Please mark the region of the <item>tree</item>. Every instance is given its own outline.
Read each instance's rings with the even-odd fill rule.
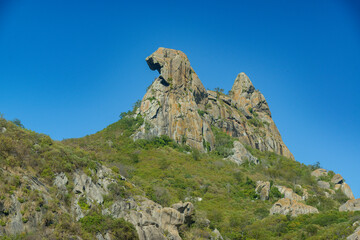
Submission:
[[[13,120],[12,121],[15,125],[19,127],[24,128],[24,126],[19,119],[16,118]]]

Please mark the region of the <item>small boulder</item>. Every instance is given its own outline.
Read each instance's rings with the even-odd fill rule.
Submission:
[[[257,181],[256,184],[256,190],[255,188],[256,193],[260,195],[260,199],[264,201],[269,199],[270,187],[270,182],[268,181]]]
[[[339,211],[360,211],[360,199],[352,199],[350,200],[349,200],[344,204],[340,206]]]
[[[274,204],[270,210],[270,215],[277,214],[287,215],[296,216],[303,214],[318,213],[318,209],[314,208],[316,207],[309,206],[303,203],[298,202],[294,200],[284,198],[279,200]]]
[[[1,133],[4,133],[8,130],[4,127],[1,127],[0,130]]]
[[[318,181],[317,184],[320,188],[327,189],[331,188],[330,187],[330,184],[328,182],[322,181]]]
[[[310,174],[313,176],[317,178],[321,177],[322,176],[326,176],[328,175],[328,171],[324,169],[320,168],[315,170]]]
[[[332,183],[337,184],[342,184],[344,182],[344,178],[339,174],[335,174],[331,180]]]

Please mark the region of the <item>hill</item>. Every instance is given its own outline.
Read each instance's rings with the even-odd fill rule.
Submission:
[[[23,128],[19,123],[0,119],[0,193],[0,236],[4,239],[346,239],[355,239],[359,233],[360,213],[359,200],[355,200],[349,187],[342,176],[321,168],[318,164],[308,166],[296,161],[290,151],[283,142],[274,122],[266,100],[243,72],[236,77],[232,90],[227,95],[220,89],[206,90],[197,76],[185,54],[176,50],[161,48],[146,59],[150,69],[159,71],[159,77],[151,84],[142,100],[134,104],[134,109],[122,114],[119,121],[94,134],[81,138],[56,141],[47,136]]]

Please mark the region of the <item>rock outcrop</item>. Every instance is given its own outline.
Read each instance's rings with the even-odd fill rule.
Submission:
[[[270,210],[270,215],[277,214],[296,216],[303,214],[318,213],[318,210],[314,207],[301,203],[295,200],[293,200],[286,198],[284,198],[279,200],[274,204]]]
[[[257,181],[256,184],[256,190],[255,188],[256,193],[260,195],[260,199],[264,201],[269,199],[270,189],[270,182],[268,181]]]
[[[350,187],[346,182],[345,184],[345,179],[339,174],[335,174],[331,180],[332,183],[336,185],[335,186],[334,189],[336,190],[340,189],[349,199],[355,199],[352,191]]]
[[[164,240],[168,239],[181,240],[177,228],[184,224],[192,221],[192,217],[194,213],[194,207],[191,202],[175,204],[171,207],[166,207],[164,208],[160,205],[146,198],[138,196],[136,200],[134,198],[130,198],[116,201],[114,204],[107,209],[103,210],[103,214],[107,214],[117,218],[123,218],[133,224],[137,230],[140,240],[155,239]],[[164,235],[166,231],[167,235]]]
[[[317,178],[318,178],[322,176],[326,176],[328,175],[328,171],[324,169],[320,168],[319,168],[315,170],[310,174],[313,176]]]
[[[234,162],[238,164],[241,164],[247,161],[253,163],[258,164],[259,162],[260,161],[256,158],[248,151],[246,149],[239,141],[234,141],[234,148],[232,149],[233,153],[233,154],[226,158],[229,160]]]
[[[349,200],[344,204],[339,207],[339,211],[360,211],[360,199],[352,199],[350,200]]]
[[[264,97],[253,85],[248,77],[243,72],[238,75],[228,96],[219,91],[206,91],[203,85],[192,67],[186,55],[182,51],[160,48],[146,59],[151,70],[157,70],[160,75],[150,86],[142,100],[139,112],[144,119],[144,123],[133,136],[134,139],[149,138],[156,136],[167,135],[179,143],[185,143],[200,150],[207,151],[214,148],[215,140],[211,126],[218,127],[231,136],[238,139],[239,143],[233,146],[239,150],[234,152],[238,155],[229,159],[241,163],[246,158],[251,161],[255,161],[241,144],[246,144],[263,151],[271,151],[293,159],[293,156],[282,140],[279,132],[271,117],[271,113]]]
[[[344,178],[339,174],[335,174],[332,178],[331,181],[332,183],[337,184],[342,184],[344,182]]]
[[[354,233],[347,237],[347,240],[360,240],[360,227],[358,227],[354,232]]]
[[[307,192],[303,195],[305,196],[301,196],[294,192],[293,189],[282,186],[277,185],[274,187],[278,188],[279,192],[285,196],[283,197],[287,199],[299,201],[306,200],[308,196]]]

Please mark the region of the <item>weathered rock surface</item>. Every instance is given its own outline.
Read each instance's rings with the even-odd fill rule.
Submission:
[[[268,181],[257,181],[256,184],[256,190],[255,188],[256,193],[260,195],[260,199],[264,201],[269,199],[270,187],[270,182]]]
[[[342,184],[344,182],[344,178],[339,174],[335,174],[331,180],[332,183],[337,184]]]
[[[306,200],[307,194],[305,198],[305,194],[303,197],[297,194],[293,191],[293,189],[282,186],[277,185],[274,187],[278,188],[279,192],[282,194],[284,194],[284,198],[288,199],[293,200],[299,201]]]
[[[179,50],[160,48],[146,59],[150,69],[159,71],[160,75],[152,84],[143,98],[139,112],[144,119],[144,123],[133,136],[134,139],[149,138],[156,136],[167,135],[179,143],[184,143],[201,150],[206,151],[214,147],[214,135],[210,126],[216,126],[233,137],[237,138],[240,143],[249,145],[262,151],[272,151],[290,158],[294,158],[283,142],[276,126],[272,119],[268,105],[263,95],[255,89],[248,77],[243,72],[238,75],[228,97],[221,92],[206,91],[200,80],[191,66],[187,56]],[[236,144],[235,148],[240,148],[234,151],[237,155],[230,160],[242,162],[245,157],[255,160],[244,151],[241,144]]]
[[[360,211],[360,199],[352,199],[350,200],[349,200],[344,204],[339,207],[339,211]]]
[[[170,49],[160,48],[146,59],[151,70],[156,70],[161,74],[152,84],[149,88],[142,101],[140,111],[145,120],[144,124],[133,138],[146,138],[156,136],[166,135],[180,143],[185,143],[198,149],[204,149],[204,142],[210,143],[210,147],[214,147],[214,137],[210,127],[209,123],[202,119],[197,110],[204,109],[207,101],[207,92],[195,72],[192,68],[186,55],[180,51]]]
[[[331,188],[330,187],[330,183],[323,181],[318,181],[317,184],[320,188],[327,189]]]
[[[355,199],[355,198],[352,191],[350,187],[347,183],[346,184],[345,182],[341,184],[341,191],[350,199]]]
[[[328,175],[328,171],[324,169],[320,168],[319,168],[315,170],[310,174],[313,176],[317,178],[318,178],[322,176],[326,176]]]
[[[103,210],[103,214],[108,214],[116,218],[122,218],[134,224],[138,233],[140,240],[153,239],[169,239],[179,240],[181,239],[178,232],[178,227],[185,223],[188,221],[192,221],[191,219],[194,213],[194,206],[189,202],[176,204],[172,206],[176,208],[163,207],[156,203],[143,197],[138,197],[137,201],[132,198],[117,201],[108,209]],[[165,236],[164,232],[167,232],[169,236]]]
[[[314,207],[295,201],[297,200],[286,199],[288,198],[284,198],[279,200],[274,204],[270,210],[270,215],[277,214],[287,215],[296,216],[302,214],[318,213],[318,210]]]
[[[238,164],[241,164],[247,161],[257,164],[259,163],[259,160],[256,158],[248,151],[246,149],[239,141],[234,141],[234,143],[233,154],[228,157],[227,159],[234,162]]]

